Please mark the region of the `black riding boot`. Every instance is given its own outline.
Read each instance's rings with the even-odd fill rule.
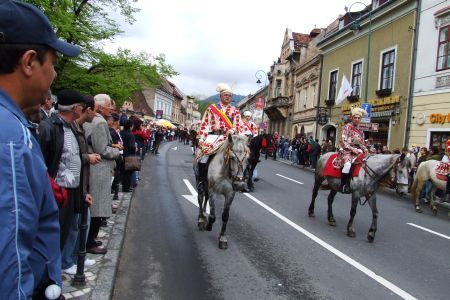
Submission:
[[[342,173],[341,174],[341,193],[345,194],[349,194],[351,193],[350,188],[350,174]]]
[[[444,200],[446,202],[450,202],[450,174],[448,174],[447,177],[446,190]]]

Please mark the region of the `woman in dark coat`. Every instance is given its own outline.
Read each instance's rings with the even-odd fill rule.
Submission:
[[[131,130],[133,126],[133,120],[128,119],[125,124],[123,129],[120,134],[122,138],[123,144],[123,157],[131,156],[132,155],[136,155],[136,145],[135,138]],[[123,169],[122,172],[123,175],[122,180],[122,192],[131,192],[131,179],[132,171],[127,171]],[[122,168],[125,166],[122,164]]]

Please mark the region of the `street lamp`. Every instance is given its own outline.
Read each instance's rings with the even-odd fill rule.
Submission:
[[[256,70],[255,77],[257,78],[257,82],[255,82],[259,85],[261,85],[261,79],[264,78],[264,88],[266,88],[267,84],[267,74],[266,72],[262,70],[258,70],[257,72]],[[261,123],[264,124],[264,108],[266,100],[266,95],[268,94],[268,91],[266,91],[267,94],[265,95],[264,96],[264,101],[262,110]]]
[[[359,33],[360,29],[361,29],[360,20],[363,15],[363,13],[369,6],[365,4],[362,2],[355,2],[350,5],[350,7],[345,7],[345,10],[353,21],[352,26],[351,24],[350,28],[353,32],[355,35]],[[365,88],[364,102],[367,102],[368,98],[368,85],[370,65],[370,60],[371,38],[371,29],[372,25],[371,20],[371,7],[368,12],[369,14],[368,40],[367,61],[366,69]],[[364,5],[364,9],[358,12],[357,13],[357,19],[353,18],[351,10],[351,7],[356,4]]]

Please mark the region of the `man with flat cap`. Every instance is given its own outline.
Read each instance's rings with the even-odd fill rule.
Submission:
[[[0,188],[0,227],[2,231],[0,238],[0,273],[2,277],[0,281],[0,296],[5,299],[30,299],[34,292],[36,297],[41,297],[46,285],[55,284],[59,286],[52,286],[57,293],[61,282],[61,258],[59,244],[59,234],[58,210],[48,178],[45,164],[38,141],[29,133],[32,126],[26,119],[21,110],[40,104],[45,97],[56,75],[54,68],[56,60],[56,51],[68,56],[79,55],[80,49],[57,38],[47,17],[34,6],[17,1],[1,0],[0,5],[0,128],[0,177],[2,181]]]

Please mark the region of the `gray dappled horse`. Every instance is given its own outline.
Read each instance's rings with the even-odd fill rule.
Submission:
[[[228,220],[230,207],[235,196],[236,191],[244,191],[247,187],[244,171],[247,167],[247,162],[249,154],[248,141],[248,137],[237,135],[228,135],[228,139],[223,143],[209,163],[207,179],[207,185],[203,185],[203,189],[198,187],[198,201],[199,207],[198,226],[199,230],[206,230],[211,231],[216,218],[215,213],[215,201],[218,195],[223,195],[225,199],[224,207],[222,215],[222,226],[219,238],[219,249],[227,249],[228,245],[225,233]],[[197,160],[194,159],[194,170],[196,174],[197,186],[202,183],[198,182]],[[206,219],[206,205],[209,199],[210,206],[210,213],[207,221]]]
[[[359,174],[351,179],[350,188],[352,192],[352,201],[350,213],[350,219],[347,226],[347,235],[354,238],[356,234],[353,224],[354,217],[356,213],[357,205],[361,197],[365,197],[372,211],[372,223],[367,238],[369,242],[373,242],[377,228],[377,224],[378,212],[376,204],[376,196],[375,194],[379,187],[380,183],[387,184],[396,187],[397,194],[406,194],[408,187],[408,172],[411,167],[411,161],[403,154],[380,154],[368,156],[364,159]],[[328,186],[332,190],[328,196],[328,221],[330,226],[336,226],[336,221],[333,216],[332,205],[335,196],[341,187],[341,179],[327,176],[322,176],[322,173],[328,159],[333,153],[331,152],[320,157],[317,163],[315,174],[315,181],[312,195],[312,199],[308,212],[310,217],[314,217],[314,206],[318,191],[323,181],[327,178]]]

